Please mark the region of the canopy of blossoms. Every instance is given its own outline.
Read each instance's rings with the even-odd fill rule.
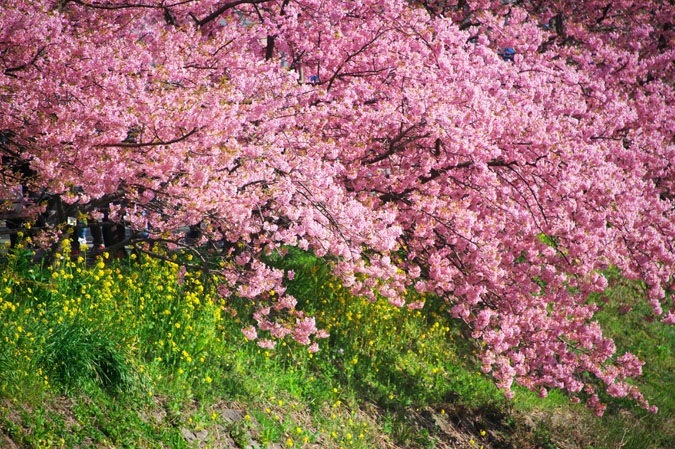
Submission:
[[[257,328],[243,329],[246,336],[268,346],[287,336],[316,349],[315,338],[325,336],[283,290],[284,272],[265,264],[265,255],[291,244],[333,260],[334,270],[355,293],[404,305],[406,288],[432,294],[447,301],[454,316],[465,321],[484,344],[483,366],[510,396],[514,380],[544,395],[549,388],[563,389],[602,413],[597,387],[652,409],[639,391],[624,380],[640,374],[642,363],[633,354],[619,354],[593,318],[596,308],[587,298],[608,286],[602,271],[614,266],[625,278],[641,280],[645,298],[660,321],[675,323],[672,293],[675,268],[675,90],[675,5],[657,0],[522,1],[284,0],[4,0],[0,6],[0,107],[1,199],[24,195],[25,213],[33,218],[55,203],[60,221],[71,215],[125,221],[134,231],[127,244],[143,240],[185,247],[197,256],[189,267],[217,273],[223,278],[222,294],[247,298],[258,305]],[[186,242],[176,230],[197,225],[202,231],[196,242]]]

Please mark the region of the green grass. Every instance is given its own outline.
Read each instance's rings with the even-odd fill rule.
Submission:
[[[666,325],[654,320],[649,306],[644,299],[646,295],[641,283],[623,279],[611,271],[608,278],[612,287],[603,295],[599,295],[597,302],[603,307],[597,316],[608,336],[613,338],[617,347],[617,356],[629,351],[646,361],[642,375],[636,382],[645,396],[659,408],[659,413],[655,415],[640,409],[634,409],[628,400],[608,400],[608,409],[601,421],[607,430],[605,437],[607,441],[623,441],[626,447],[675,447],[675,327]],[[630,410],[631,420],[625,420],[626,410]],[[635,309],[628,314],[623,310],[626,306]]]
[[[663,324],[653,319],[650,308],[644,299],[646,294],[640,282],[627,280],[619,276],[615,270],[611,269],[606,272],[610,287],[603,293],[592,296],[589,300],[600,306],[596,318],[605,331],[605,335],[612,337],[617,347],[616,357],[628,351],[637,355],[646,362],[643,368],[643,375],[633,381],[640,389],[651,404],[659,407],[659,413],[653,414],[637,407],[630,400],[612,398],[600,392],[601,399],[608,404],[605,413],[601,418],[591,417],[581,404],[575,405],[569,404],[567,396],[559,391],[551,391],[547,398],[541,399],[531,392],[520,391],[515,399],[515,408],[526,414],[535,414],[543,418],[540,428],[552,434],[567,433],[568,437],[577,447],[590,448],[668,448],[675,447],[675,395],[673,391],[675,384],[675,327]],[[630,313],[625,313],[626,306],[634,308]]]
[[[479,369],[475,354],[481,349],[464,338],[468,329],[448,316],[444,302],[409,291],[410,301],[426,300],[423,311],[399,309],[381,300],[373,303],[352,295],[332,276],[326,263],[310,254],[290,248],[288,255],[271,257],[269,263],[297,273],[287,290],[298,298],[301,309],[317,318],[317,325],[331,333],[315,355],[292,341],[280,342],[274,350],[262,349],[242,336],[241,329],[250,323],[251,304],[236,298],[220,300],[197,273],[178,282],[178,265],[137,256],[118,262],[103,258],[94,261],[70,260],[67,251],[55,267],[40,267],[29,264],[25,253],[10,254],[1,265],[0,292],[0,446],[41,448],[54,447],[245,447],[250,444],[276,443],[284,447],[368,448],[393,447],[547,447],[612,448],[673,447],[673,421],[673,330],[658,323],[614,319],[619,299],[633,301],[639,294],[639,286],[613,277],[608,303],[599,315],[621,350],[634,350],[649,360],[639,386],[662,410],[653,416],[622,400],[608,399],[607,415],[599,420],[558,391],[543,399],[521,390],[510,402]]]

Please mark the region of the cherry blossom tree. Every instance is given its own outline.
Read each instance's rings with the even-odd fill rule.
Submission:
[[[601,415],[604,408],[597,395],[599,385],[614,397],[628,397],[655,411],[627,378],[640,375],[642,364],[633,354],[619,354],[593,318],[596,307],[588,297],[608,286],[603,271],[614,266],[625,278],[640,280],[653,313],[666,323],[675,323],[672,293],[675,268],[675,143],[673,2],[646,0],[539,1],[269,0],[5,0],[0,7],[0,151],[3,157],[0,190],[3,199],[24,191],[27,217],[35,219],[50,204],[58,209],[57,224],[78,213],[96,220],[106,208],[111,221],[126,221],[133,234],[119,246],[146,241],[184,248],[196,256],[186,267],[221,275],[220,293],[253,301],[257,326],[244,329],[244,336],[266,347],[287,336],[316,350],[314,339],[326,336],[283,289],[285,273],[266,264],[265,256],[290,244],[326,256],[353,293],[405,305],[407,288],[447,300],[454,317],[464,320],[484,346],[483,366],[511,396],[513,380],[545,396],[549,388],[565,389],[575,401],[582,398]],[[188,241],[177,230],[187,225],[201,231]]]

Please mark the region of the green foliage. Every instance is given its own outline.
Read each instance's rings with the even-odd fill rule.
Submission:
[[[124,349],[115,339],[116,335],[106,329],[92,329],[79,320],[59,322],[47,331],[44,343],[35,361],[35,365],[40,367],[54,378],[62,385],[69,387],[82,387],[91,380],[110,389],[128,391],[136,389],[140,383],[130,359],[130,354],[125,353]]]
[[[291,247],[285,257],[269,257],[277,267],[295,271],[295,279],[287,283],[288,290],[330,335],[316,355],[292,341],[278,343],[274,350],[262,349],[242,336],[241,328],[250,324],[250,305],[238,298],[217,300],[212,281],[207,284],[198,273],[179,274],[179,265],[142,256],[116,263],[105,256],[93,261],[70,259],[67,248],[57,265],[43,268],[26,262],[25,255],[10,254],[3,262],[0,286],[0,401],[4,397],[0,432],[26,448],[95,446],[134,447],[191,447],[186,434],[205,435],[204,444],[228,444],[240,447],[271,442],[291,447],[376,448],[386,444],[415,448],[435,447],[449,437],[446,427],[455,422],[467,433],[466,447],[557,447],[563,435],[579,447],[611,448],[623,441],[627,447],[668,447],[672,437],[673,397],[665,393],[673,382],[673,330],[641,319],[611,320],[621,306],[639,296],[641,286],[614,277],[605,298],[590,298],[606,308],[598,315],[617,342],[620,351],[631,350],[650,360],[640,386],[662,410],[656,417],[633,408],[629,402],[610,398],[606,416],[598,420],[579,405],[572,406],[564,394],[552,391],[545,400],[520,389],[514,401],[507,401],[480,369],[475,354],[481,350],[466,339],[468,329],[450,318],[441,300],[409,291],[409,302],[426,301],[423,311],[396,308],[381,300],[372,303],[352,295],[332,276],[325,261]],[[236,421],[220,419],[222,408],[237,410],[242,416]],[[534,426],[522,424],[526,415],[538,416]],[[163,253],[177,262],[188,255]]]

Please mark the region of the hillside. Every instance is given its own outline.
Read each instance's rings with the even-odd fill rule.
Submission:
[[[240,332],[249,323],[252,304],[234,297],[223,303],[214,299],[215,282],[204,283],[196,273],[181,273],[178,264],[132,254],[128,260],[114,261],[105,254],[94,260],[70,257],[67,247],[55,267],[32,266],[24,249],[3,258],[0,285],[0,398],[0,446],[4,448],[279,448],[283,447],[326,448],[670,448],[675,441],[674,357],[675,332],[662,324],[639,319],[614,320],[613,297],[639,294],[635,285],[608,272],[611,286],[597,301],[606,309],[598,314],[621,349],[631,349],[648,361],[638,382],[648,398],[661,409],[655,416],[626,401],[604,397],[609,407],[601,419],[579,404],[571,404],[564,394],[553,391],[546,399],[520,389],[509,401],[480,370],[476,355],[480,350],[465,339],[468,330],[451,318],[437,297],[410,297],[425,301],[423,309],[396,308],[381,300],[373,303],[351,295],[330,273],[325,261],[292,248],[286,257],[274,256],[269,263],[296,271],[294,279],[287,282],[288,291],[299,299],[298,308],[316,317],[318,327],[330,333],[315,354],[287,338],[271,349],[261,348]],[[164,253],[177,261],[190,256]]]

